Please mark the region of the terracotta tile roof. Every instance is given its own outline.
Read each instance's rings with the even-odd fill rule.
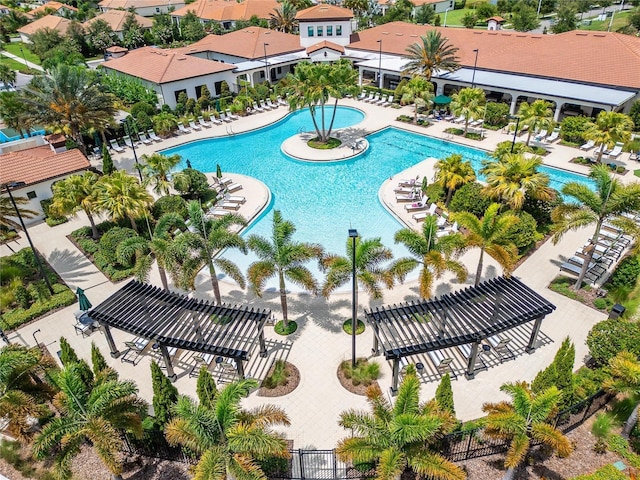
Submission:
[[[234,65],[221,62],[216,62],[187,55],[175,51],[149,47],[144,47],[132,51],[119,58],[110,60],[104,63],[103,67],[143,79],[157,84],[161,84],[235,69]]]
[[[267,55],[272,56],[299,51],[303,49],[300,45],[300,36],[258,27],[247,27],[247,28],[228,33],[224,35],[210,35],[189,46],[174,50],[184,54],[192,54],[200,52],[210,51],[250,59],[264,58],[264,44],[267,43]]]
[[[326,20],[333,19],[342,19],[344,20],[353,18],[354,16],[352,11],[348,9],[328,4],[319,4],[314,6],[297,12],[296,19],[302,21]]]
[[[83,25],[87,27],[98,20],[102,20],[109,24],[114,32],[119,32],[123,30],[123,26],[130,12],[123,10],[108,10],[85,22]],[[141,27],[147,29],[152,27],[152,20],[136,14],[134,14],[135,19]]]
[[[55,145],[60,144],[64,145],[66,142],[66,136],[63,134],[57,133],[53,133],[55,134],[51,134],[44,136],[44,139],[47,143]]]
[[[63,35],[66,33],[67,29],[71,22],[71,20],[53,15],[47,15],[30,23],[16,30],[17,31],[28,36],[33,35],[38,30],[45,28],[56,30]]]
[[[72,173],[88,169],[90,165],[86,157],[77,149],[55,154],[48,145],[0,155],[0,163],[2,167],[0,171],[0,183],[13,182],[23,182],[27,185],[31,185]]]
[[[326,40],[323,41],[308,47],[306,50],[306,54],[310,54],[323,48],[326,48],[337,51],[344,54],[345,50],[343,46],[342,46]]]
[[[477,68],[482,69],[603,85],[640,88],[640,38],[616,33],[575,31],[554,35],[531,34],[508,31],[491,31],[423,26],[398,22],[393,22],[353,34],[349,48],[377,52],[379,48],[378,40],[382,39],[382,49],[386,54],[405,55],[408,46],[419,41],[431,28],[440,31],[454,46],[459,47],[458,55],[462,66],[473,67],[475,57],[474,48],[479,50]]]
[[[270,14],[274,12],[280,5],[276,0],[245,0],[240,3],[230,0],[196,0],[195,2],[178,9],[172,13],[172,16],[179,17],[185,16],[190,11],[194,12],[198,18],[205,20],[222,22],[227,21],[250,20],[254,15],[261,19],[270,19]]]
[[[28,12],[32,15],[36,16],[40,13],[44,13],[48,11],[54,11],[56,12],[64,8],[76,12],[79,10],[72,6],[56,1],[50,1]]]
[[[505,19],[499,16],[492,16],[487,19],[487,21],[489,20],[493,20],[499,23],[501,23],[505,22]]]
[[[98,5],[103,8],[112,9],[122,9],[126,10],[130,8],[139,8],[150,7],[169,6],[175,4],[184,5],[183,1],[172,2],[171,0],[103,0]]]
[[[115,46],[108,47],[106,50],[106,52],[111,53],[117,53],[128,52],[128,49],[120,46],[114,45]]]

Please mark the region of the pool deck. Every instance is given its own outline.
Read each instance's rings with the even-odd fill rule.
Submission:
[[[288,294],[290,318],[298,323],[299,329],[287,338],[276,335],[270,326],[265,329],[269,356],[264,360],[254,353],[246,368],[248,376],[262,379],[273,361],[282,358],[294,363],[301,373],[300,386],[285,397],[261,398],[254,393],[243,402],[248,407],[269,403],[285,408],[293,424],[281,431],[294,442],[294,448],[333,448],[339,439],[350,434],[337,425],[339,413],[347,409],[366,407],[366,400],[341,388],[336,375],[338,363],[351,357],[351,338],[342,332],[341,325],[351,314],[351,293],[333,294],[328,301],[303,294]],[[475,380],[467,380],[460,373],[464,361],[458,356],[454,364],[459,377],[453,384],[456,413],[460,419],[467,420],[482,416],[481,403],[506,398],[498,389],[506,381],[530,380],[551,361],[563,338],[570,335],[576,347],[576,368],[581,365],[588,352],[585,342],[587,333],[595,323],[604,319],[605,315],[548,290],[547,285],[559,272],[558,268],[590,235],[590,229],[568,233],[557,245],[547,242],[521,264],[513,274],[558,307],[542,324],[539,348],[532,354],[523,353],[522,345],[527,336],[527,329],[514,332],[513,347],[516,352],[515,360],[502,363],[488,358],[489,370],[477,373]],[[116,284],[110,282],[68,241],[67,234],[89,223],[83,213],[65,224],[52,228],[43,223],[28,228],[37,247],[69,286],[83,288],[93,305],[97,305],[119,289],[127,281]],[[59,350],[59,337],[65,336],[81,357],[89,359],[91,342],[95,342],[101,349],[110,365],[117,369],[121,377],[135,379],[140,389],[141,396],[150,402],[152,395],[149,365],[154,356],[145,354],[136,366],[109,357],[106,340],[102,332],[94,332],[89,339],[75,334],[73,314],[78,305],[72,305],[10,333],[8,338],[18,343],[34,345],[34,337],[54,353]],[[394,120],[400,114],[413,115],[409,106],[398,109],[380,107],[346,99],[340,104],[359,108],[367,114],[365,120],[356,126],[364,135],[390,125],[448,140],[443,130],[452,124],[440,122],[427,128],[407,125]],[[252,130],[279,120],[288,112],[284,106],[276,110],[243,118],[232,123],[168,139],[150,146],[141,145],[137,150],[140,155],[202,138]],[[279,294],[267,291],[262,299],[234,284],[223,281],[220,288],[226,303],[271,309],[278,317],[280,310]],[[243,189],[235,193],[248,199],[238,212],[253,219],[269,204],[269,194],[261,183],[245,177],[224,173],[243,185]],[[587,174],[588,168],[567,162],[581,153],[578,149],[554,145],[552,153],[543,159],[546,164]],[[180,392],[195,397],[195,379],[188,376],[192,364],[192,354],[187,352],[181,356],[175,368],[178,378],[175,384]],[[418,281],[411,281],[385,292],[384,304],[418,300]],[[430,359],[419,356],[415,359],[427,366],[421,375],[423,399],[432,398],[439,383]],[[434,289],[437,296],[474,284],[474,274],[463,284],[457,284],[449,274],[438,280]],[[490,150],[500,141],[510,140],[511,136],[490,131],[482,142],[460,139],[460,143]],[[434,160],[426,160],[394,176],[403,178],[432,174]],[[208,276],[202,272],[196,279],[196,291],[189,294],[197,298],[212,299]],[[373,341],[371,329],[367,328],[357,341],[357,354],[369,358]],[[391,365],[381,357],[376,358],[382,365],[380,385],[386,393],[391,383]],[[114,157],[115,166],[133,171],[133,156],[130,150]],[[391,208],[395,206],[395,198],[389,196],[395,184],[391,178],[381,186],[380,195]],[[460,258],[473,273],[479,257],[478,250],[470,250]],[[490,257],[485,260],[483,279],[500,275],[500,269]],[[27,245],[25,239],[0,246],[0,254],[6,255]],[[361,292],[359,296],[359,310],[383,305]],[[112,329],[116,345],[130,339],[130,335]],[[149,282],[160,286],[157,269],[153,267]],[[415,227],[416,223],[402,216],[404,222]],[[618,164],[629,162],[627,153]],[[634,175],[627,174],[622,181],[632,180]],[[216,370],[214,378],[224,380]]]

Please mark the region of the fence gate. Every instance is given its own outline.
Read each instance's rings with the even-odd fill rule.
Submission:
[[[291,458],[292,462],[290,479],[311,480],[338,480],[347,478],[347,465],[337,459],[334,450],[305,450],[299,449],[291,451]]]

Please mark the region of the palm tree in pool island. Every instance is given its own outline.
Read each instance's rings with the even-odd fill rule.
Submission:
[[[286,283],[286,279],[316,296],[320,288],[312,273],[305,265],[308,261],[316,259],[321,260],[324,254],[323,248],[317,244],[296,242],[292,239],[296,229],[293,223],[284,219],[279,210],[274,210],[271,239],[267,239],[257,235],[251,235],[247,240],[248,248],[258,256],[258,260],[249,265],[248,276],[252,289],[258,296],[262,296],[267,279],[277,276],[280,299],[283,316],[283,330],[288,332],[289,326]]]
[[[476,176],[470,161],[464,161],[462,155],[458,154],[453,154],[435,163],[435,182],[441,185],[447,190],[447,195],[445,205],[448,208],[454,192],[458,188],[476,179]]]
[[[414,122],[417,122],[418,108],[430,105],[433,99],[433,84],[428,81],[424,78],[419,76],[415,76],[407,82],[405,86],[401,90],[401,94],[400,103],[403,105],[414,104]]]

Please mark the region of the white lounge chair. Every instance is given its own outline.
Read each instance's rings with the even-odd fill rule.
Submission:
[[[253,109],[259,112],[264,112],[264,109],[256,102],[254,102],[253,105]]]
[[[396,194],[396,201],[399,202],[407,202],[416,201],[420,199],[420,197],[418,193],[414,191],[414,192],[407,194]]]
[[[239,190],[240,190],[244,187],[240,184],[238,183],[234,183],[227,186],[226,187],[227,192],[233,192]]]
[[[367,103],[368,103],[374,100],[375,95],[376,94],[372,92],[370,93],[369,93],[368,97],[364,98],[363,101]]]
[[[271,107],[267,105],[266,101],[263,100],[259,105],[266,111],[270,111],[271,109]]]
[[[398,186],[403,187],[412,187],[418,185],[419,176],[416,176],[416,178],[407,179],[403,179],[399,180],[398,185]]]
[[[356,98],[357,100],[361,100],[361,101],[365,99],[367,95],[367,93],[366,91],[362,91]]]
[[[592,140],[588,140],[587,143],[584,144],[579,147],[582,150],[586,151],[591,149],[594,148],[595,144],[596,143]]]
[[[394,189],[394,193],[401,194],[410,194],[415,191],[417,187],[409,187],[399,186]]]
[[[110,144],[113,150],[114,150],[118,153],[122,153],[126,150],[118,144],[116,139],[112,139],[111,141],[110,139]]]
[[[210,117],[210,122],[215,125],[221,125],[223,122],[219,119],[215,117],[216,116],[212,114]]]
[[[209,128],[212,126],[212,123],[208,122],[203,119],[203,117],[199,117],[198,120],[199,123],[202,127]]]
[[[384,95],[381,95],[380,99],[375,102],[376,105],[382,106],[387,100],[388,96]]]
[[[548,143],[552,143],[559,139],[560,135],[560,131],[559,129],[555,129],[546,139],[547,144]]]
[[[217,217],[222,217],[231,213],[229,210],[227,210],[220,208],[214,208],[209,210],[206,214],[206,216]]]
[[[147,137],[145,133],[139,133],[139,139],[146,145],[148,145],[152,143],[152,140],[148,138]]]
[[[407,212],[412,212],[424,210],[427,208],[427,202],[425,201],[418,201],[420,202],[415,202],[410,204],[406,204],[404,207]]]
[[[147,133],[150,139],[151,139],[156,142],[161,142],[162,140],[161,138],[157,136],[153,130],[149,130]]]
[[[508,346],[511,340],[510,338],[502,338],[498,335],[494,335],[487,338],[487,341],[493,352],[497,355],[501,362],[507,359],[511,358],[515,359],[515,356]]]
[[[609,152],[607,154],[608,158],[611,159],[615,159],[621,155],[622,151],[623,145],[619,144],[616,144],[613,149]]]
[[[235,120],[239,119],[239,116],[232,113],[230,109],[226,109],[225,112],[228,118],[232,118],[230,119]]]
[[[428,215],[429,217],[429,213],[425,211],[421,211],[423,212],[414,213],[412,216],[413,219],[417,222],[423,221]]]
[[[217,207],[227,210],[237,210],[240,208],[241,204],[240,203],[224,201],[216,204],[216,208]]]
[[[268,99],[266,103],[271,109],[276,109],[280,106],[276,104],[275,104],[270,100],[272,99]]]
[[[203,128],[199,125],[195,124],[195,122],[194,121],[190,121],[189,124],[191,128],[192,129],[198,131],[202,129]]]
[[[178,127],[181,133],[187,134],[192,132],[193,131],[189,128],[185,127],[182,123],[178,123]]]
[[[288,103],[283,98],[279,97],[277,97],[277,103],[284,106],[288,106]]]
[[[217,182],[222,185],[229,185],[233,183],[233,180],[229,177],[224,177],[217,179]]]
[[[542,142],[547,136],[548,131],[545,129],[544,129],[539,132],[539,133],[535,135],[534,140],[540,142]]]
[[[243,204],[246,202],[246,198],[243,196],[231,195],[229,196],[225,196],[224,199],[225,202],[229,202]]]
[[[465,120],[465,116],[463,115],[460,116],[452,120],[452,123],[458,124],[464,122]]]
[[[387,99],[382,105],[382,106],[387,107],[394,103],[394,96],[392,95],[390,95]]]

